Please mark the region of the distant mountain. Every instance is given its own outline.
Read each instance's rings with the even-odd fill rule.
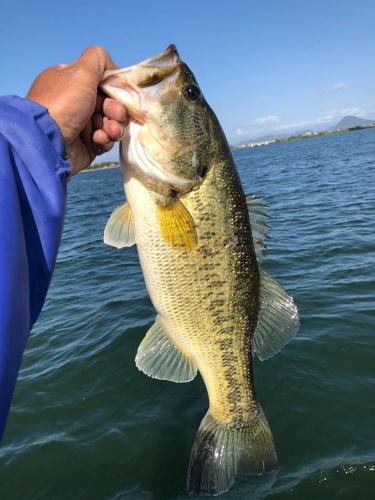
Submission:
[[[301,129],[292,129],[286,133],[273,134],[269,134],[259,137],[251,137],[234,145],[235,147],[239,147],[251,143],[269,141],[275,139],[284,139],[296,135],[306,135],[310,133],[328,131],[335,131],[341,129],[346,129],[359,126],[364,126],[368,125],[375,124],[375,119],[371,120],[353,116],[348,115],[343,118],[336,124],[329,127],[325,129],[323,124],[313,126],[309,130]]]
[[[300,129],[300,130],[292,132],[286,133],[272,134],[268,134],[263,136],[257,137],[253,137],[239,143],[236,143],[235,146],[238,147],[242,145],[246,145],[250,143],[253,143],[269,141],[277,139],[284,139],[289,137],[293,135],[302,134],[306,134],[314,132],[311,130]]]
[[[375,120],[371,120],[365,119],[359,117],[351,116],[345,116],[344,118],[340,120],[337,124],[327,129],[328,130],[334,130],[350,128],[359,126],[368,125],[375,122]]]
[[[248,138],[248,139],[235,144],[235,146],[238,146],[245,145],[251,142],[261,142],[268,141],[279,138],[287,137],[289,134],[269,134],[264,136],[256,137]]]

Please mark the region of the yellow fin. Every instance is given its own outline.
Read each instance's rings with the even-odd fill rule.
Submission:
[[[157,206],[157,216],[161,234],[166,244],[172,247],[178,251],[192,251],[197,245],[197,235],[193,218],[183,204],[177,197],[168,206]]]

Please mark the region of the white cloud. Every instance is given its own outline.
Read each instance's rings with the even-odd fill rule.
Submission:
[[[248,123],[247,123],[236,129],[236,134],[241,136],[242,135],[247,135],[250,133],[254,133],[256,128],[261,132],[259,128],[265,125],[270,125],[275,124],[280,122],[279,116],[273,115],[268,115],[266,116],[257,118]]]
[[[273,128],[274,131],[277,131],[289,129],[306,127],[314,124],[319,123],[315,120],[312,120],[308,121],[304,121],[293,123],[281,125]]]
[[[236,129],[236,136],[258,136],[264,134],[284,132],[289,130],[293,132],[299,129],[306,129],[310,127],[319,126],[320,124],[324,129],[324,125],[333,125],[345,116],[352,115],[363,118],[373,119],[375,115],[375,108],[369,108],[349,107],[347,108],[330,110],[319,116],[310,120],[306,120],[298,122],[284,124],[280,124],[280,119],[275,115],[271,115],[253,120],[253,121]],[[261,125],[267,125],[264,127]]]
[[[317,123],[324,123],[330,121],[349,115],[362,115],[364,111],[357,107],[350,107],[352,108],[347,108],[339,110],[332,110],[317,118]]]
[[[277,131],[291,129],[302,128],[310,126],[323,124],[337,120],[345,116],[349,115],[353,115],[364,118],[374,114],[374,110],[369,110],[363,109],[356,107],[352,107],[339,110],[331,110],[316,118],[311,120],[294,123],[287,124],[278,126],[273,128],[274,131]]]
[[[247,135],[249,132],[246,130],[242,128],[237,128],[236,130],[236,134],[240,136],[243,135]]]
[[[342,89],[350,87],[350,84],[342,82],[339,82],[337,83],[325,88],[325,91],[328,92],[335,92]]]
[[[268,116],[258,118],[254,120],[249,124],[253,126],[261,125],[279,123],[280,121],[280,119],[275,115],[266,115]]]

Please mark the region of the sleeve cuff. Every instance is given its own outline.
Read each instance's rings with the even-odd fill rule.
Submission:
[[[0,101],[5,100],[7,104],[17,109],[21,112],[26,113],[33,116],[36,124],[47,137],[57,153],[60,159],[56,167],[57,171],[64,171],[67,176],[71,173],[72,167],[69,161],[66,157],[65,145],[63,136],[57,124],[49,114],[48,109],[40,104],[29,99],[16,96],[6,96],[0,97]]]

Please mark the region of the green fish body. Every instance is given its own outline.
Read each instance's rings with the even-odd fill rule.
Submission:
[[[277,461],[272,435],[265,416],[256,398],[253,381],[252,356],[254,350],[262,360],[271,356],[283,347],[298,328],[298,315],[294,302],[274,280],[261,271],[259,263],[267,229],[263,204],[258,197],[245,197],[229,147],[216,117],[205,101],[190,70],[181,61],[173,45],[167,51],[136,66],[109,73],[103,84],[104,90],[127,105],[133,118],[122,146],[122,164],[127,202],[112,214],[105,231],[105,242],[120,248],[136,243],[147,288],[158,316],[138,349],[136,366],[150,377],[177,382],[189,382],[200,372],[208,392],[209,409],[200,426],[192,449],[188,477],[188,490],[195,493],[216,495],[228,490],[239,474],[259,474],[277,469]],[[133,96],[137,86],[138,98]]]

